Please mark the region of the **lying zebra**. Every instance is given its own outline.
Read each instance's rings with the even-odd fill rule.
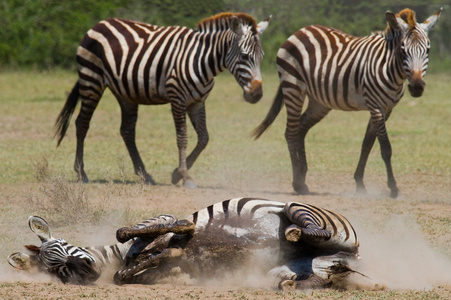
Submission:
[[[151,284],[170,275],[186,273],[197,279],[216,277],[225,271],[239,270],[251,257],[269,276],[278,278],[280,288],[284,289],[325,287],[343,283],[348,274],[355,272],[349,265],[358,257],[358,243],[357,236],[352,226],[346,218],[337,213],[306,204],[292,202],[287,204],[275,201],[251,198],[236,198],[214,204],[195,213],[184,220],[177,220],[174,216],[164,215],[149,219],[132,227],[125,227],[118,230],[116,236],[120,243],[112,246],[83,248],[70,245],[65,240],[53,238],[48,224],[41,217],[29,217],[29,227],[42,241],[41,247],[33,246],[25,246],[34,254],[28,255],[20,252],[11,254],[7,259],[13,267],[24,270],[36,269],[57,276],[63,283],[88,284],[98,279],[104,267],[116,263],[114,281],[118,284],[138,283]]]

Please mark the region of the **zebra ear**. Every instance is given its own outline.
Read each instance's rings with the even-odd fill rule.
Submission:
[[[31,257],[28,255],[20,252],[16,252],[9,255],[7,258],[8,263],[13,267],[20,270],[27,270],[31,269]]]
[[[48,224],[45,220],[40,217],[36,216],[30,216],[28,221],[30,229],[39,237],[42,242],[45,242],[53,239],[50,228]]]
[[[396,15],[389,11],[387,11],[386,14],[386,19],[389,26],[395,31],[404,31],[408,29],[409,27],[407,23],[401,18],[400,17],[396,17]]]
[[[420,24],[420,25],[427,33],[434,28],[434,27],[440,16],[441,12],[443,9],[444,8],[440,8],[440,10],[435,14],[429,17],[427,20]]]
[[[239,20],[236,16],[232,16],[231,21],[231,28],[234,33],[241,37],[242,36],[244,35],[243,28],[242,30],[242,26]]]
[[[262,34],[266,29],[268,26],[269,22],[272,17],[272,15],[271,14],[268,18],[263,21],[261,21],[261,22],[257,24],[257,30],[258,34]]]

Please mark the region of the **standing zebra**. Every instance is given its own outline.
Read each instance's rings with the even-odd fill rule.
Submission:
[[[38,217],[29,217],[30,228],[41,238],[42,246],[27,246],[28,250],[33,250],[35,254],[31,256],[21,253],[13,253],[8,258],[9,263],[18,269],[29,270],[34,266],[39,270],[55,275],[64,282],[82,284],[92,283],[98,278],[104,266],[113,262],[119,263],[114,279],[117,284],[139,283],[144,284],[152,284],[158,279],[177,274],[186,273],[197,279],[220,277],[225,272],[233,272],[241,269],[252,260],[253,269],[280,281],[281,288],[300,288],[321,287],[340,282],[353,271],[349,265],[357,257],[359,243],[354,229],[347,219],[340,214],[308,204],[290,202],[286,203],[256,198],[234,198],[210,205],[181,220],[169,215],[165,215],[149,219],[131,227],[125,227],[118,230],[116,234],[118,241],[125,243],[111,246],[82,248],[73,246],[61,239],[54,239],[46,222]]]
[[[84,142],[93,113],[107,87],[113,92],[121,107],[122,117],[120,132],[133,162],[135,173],[143,177],[147,183],[156,184],[147,172],[135,144],[135,129],[139,104],[154,105],[170,103],[175,124],[179,157],[179,166],[172,172],[172,183],[176,184],[181,178],[187,188],[196,188],[195,184],[189,175],[188,171],[209,141],[205,117],[205,101],[214,84],[214,77],[226,68],[232,73],[243,90],[245,101],[255,104],[262,96],[262,86],[260,69],[263,53],[259,36],[267,27],[269,20],[263,21],[257,25],[253,18],[245,14],[224,13],[206,19],[200,22],[195,30],[176,26],[162,27],[121,19],[110,19],[101,22],[88,31],[77,49],[77,62],[79,78],[68,98],[55,124],[58,147],[66,132],[79,98],[81,96],[81,109],[76,121],[76,130],[77,142],[74,168],[80,181],[88,182],[83,160]],[[186,157],[187,138],[186,115],[187,113],[198,136],[198,143],[190,155]]]
[[[280,80],[280,85],[273,104],[263,122],[252,133],[257,139],[272,123],[285,103],[287,110],[287,120],[285,133],[292,164],[294,190],[301,194],[309,194],[309,189],[305,182],[307,167],[304,139],[309,129],[324,118],[333,109],[349,111],[369,110],[370,117],[362,147],[359,162],[354,175],[358,192],[365,192],[363,180],[364,170],[370,152],[377,136],[381,150],[381,154],[387,168],[388,184],[393,198],[398,196],[398,190],[391,166],[391,156],[392,152],[385,124],[395,106],[403,96],[405,79],[409,81],[408,87],[411,95],[416,98],[422,95],[425,84],[423,80],[428,64],[428,56],[430,45],[428,33],[436,24],[442,9],[421,24],[416,22],[415,13],[409,9],[404,9],[398,14],[386,12],[387,27],[384,31],[374,33],[368,36],[359,38],[351,36],[338,30],[322,26],[310,26],[300,29],[283,44],[277,55],[277,64]],[[307,95],[309,99],[307,110],[301,115],[304,100]]]

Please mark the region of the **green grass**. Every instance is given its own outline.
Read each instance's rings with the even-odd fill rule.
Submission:
[[[0,122],[0,159],[3,171],[0,176],[0,183],[33,182],[35,177],[32,171],[33,162],[46,156],[51,169],[75,179],[72,169],[75,152],[75,136],[74,115],[67,134],[60,147],[56,149],[56,142],[53,138],[53,123],[76,79],[76,74],[60,71],[47,73],[25,72],[8,72],[0,74],[2,100],[0,106],[3,116]],[[272,74],[264,74],[264,98],[258,104],[252,105],[244,102],[241,97],[242,92],[231,76],[222,74],[217,80],[217,84],[207,102],[207,123],[211,138],[210,143],[192,170],[194,178],[211,178],[214,167],[235,169],[248,164],[263,171],[290,173],[290,163],[283,134],[286,120],[284,108],[271,128],[255,143],[249,136],[251,131],[265,116],[277,86],[277,77]],[[451,140],[449,116],[451,109],[447,102],[451,87],[447,84],[451,76],[442,74],[427,76],[427,88],[423,97],[415,99],[406,94],[392,114],[387,126],[393,149],[393,164],[396,175],[419,173],[447,176],[451,174]],[[306,145],[310,172],[335,172],[352,174],[356,165],[364,133],[369,116],[368,112],[347,112],[333,111],[309,132]],[[106,173],[114,179],[120,179],[119,173],[123,171],[127,180],[135,180],[130,160],[119,133],[120,119],[120,109],[114,97],[107,91],[94,115],[85,145],[85,163],[88,176],[93,180],[102,180]],[[160,182],[169,183],[169,175],[177,164],[178,155],[175,140],[175,131],[169,105],[161,106],[141,106],[137,126],[137,144],[149,172]],[[369,160],[367,171],[378,175],[385,173],[385,167],[380,157],[379,147],[376,143]],[[190,126],[189,147],[193,147],[196,140],[194,132]]]

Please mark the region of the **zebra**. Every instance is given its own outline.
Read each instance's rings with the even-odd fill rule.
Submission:
[[[179,166],[173,171],[171,181],[175,185],[182,179],[187,188],[197,188],[188,172],[209,141],[205,113],[205,100],[214,86],[214,77],[225,69],[229,70],[243,90],[244,98],[247,102],[254,103],[258,102],[262,96],[262,83],[260,64],[264,55],[259,37],[268,26],[270,18],[257,24],[251,16],[243,13],[222,13],[200,21],[195,30],[178,26],[163,27],[122,19],[110,19],[102,21],[89,30],[81,42],[77,50],[77,64],[79,77],[55,123],[55,137],[59,146],[68,128],[70,120],[80,97],[81,108],[75,123],[77,142],[74,168],[80,181],[89,182],[84,169],[84,141],[89,128],[89,123],[105,89],[109,88],[117,99],[121,109],[121,123],[120,132],[133,163],[135,173],[143,178],[145,182],[154,185],[155,181],[147,172],[137,149],[135,141],[135,130],[139,104],[148,105],[170,104],[176,129],[177,145],[179,153]],[[198,143],[188,157],[186,155],[187,137],[186,113],[198,136]]]
[[[292,202],[287,203],[259,198],[233,198],[211,205],[196,212],[181,220],[171,215],[164,215],[149,219],[130,227],[123,227],[117,230],[116,235],[118,241],[123,244],[120,251],[114,251],[121,262],[114,276],[115,284],[151,284],[170,275],[188,274],[197,279],[216,278],[227,272],[232,272],[243,267],[249,259],[255,258],[254,264],[259,267],[264,274],[273,279],[279,280],[279,285],[282,289],[322,287],[340,283],[351,273],[357,272],[350,267],[358,258],[358,250],[359,244],[356,232],[350,222],[341,214],[308,204]],[[105,265],[105,259],[98,263],[101,251],[94,252],[89,248],[81,248],[77,251],[84,252],[95,259],[88,260],[93,267],[92,273],[99,276],[99,268]],[[70,261],[58,255],[52,258],[42,258],[47,255],[52,256],[54,252],[45,252],[43,243],[38,261],[41,265],[47,261]],[[85,280],[76,279],[76,282],[88,283],[95,276],[83,277],[91,272],[74,275],[79,269],[69,274]],[[24,254],[13,253],[12,258],[24,265],[27,258]],[[48,272],[55,272],[55,268],[50,268],[46,265],[40,268]],[[70,283],[74,282],[66,277],[58,276]],[[67,243],[59,243],[60,247],[66,247]],[[61,250],[57,253],[69,253],[69,251]],[[48,228],[47,222],[42,227]],[[42,241],[52,240],[48,237]],[[53,239],[54,244],[60,241]]]
[[[53,237],[48,223],[42,218],[37,216],[30,216],[28,222],[30,229],[38,236],[42,243],[40,247],[33,245],[25,245],[26,249],[33,253],[30,255],[19,252],[15,252],[8,256],[8,261],[10,265],[18,269],[31,271],[35,270],[49,274],[56,277],[63,283],[78,284],[84,285],[93,283],[99,278],[104,268],[108,266],[116,269],[124,264],[129,249],[133,243],[133,239],[125,243],[118,243],[113,245],[94,247],[77,247],[68,243],[63,239],[57,239]]]
[[[295,191],[301,194],[309,194],[309,189],[305,182],[307,167],[305,148],[305,137],[309,129],[324,118],[333,109],[348,111],[369,110],[370,117],[361,149],[360,157],[354,176],[358,193],[365,193],[365,186],[363,182],[364,169],[370,152],[377,136],[380,145],[381,155],[386,167],[390,197],[397,198],[399,191],[393,173],[391,162],[392,151],[385,124],[393,109],[404,94],[404,83],[407,78],[409,92],[414,97],[422,96],[425,86],[424,77],[427,69],[430,44],[428,33],[435,25],[443,8],[422,23],[417,23],[415,13],[409,9],[404,9],[396,15],[390,12],[386,12],[387,28],[364,37],[354,37],[336,29],[315,25],[302,28],[287,39],[278,52],[276,62],[280,79],[280,84],[273,103],[266,117],[252,133],[257,140],[274,121],[285,103],[287,111],[287,118],[285,135],[291,159],[293,176],[292,185]],[[307,109],[301,114],[306,95],[309,99]]]

